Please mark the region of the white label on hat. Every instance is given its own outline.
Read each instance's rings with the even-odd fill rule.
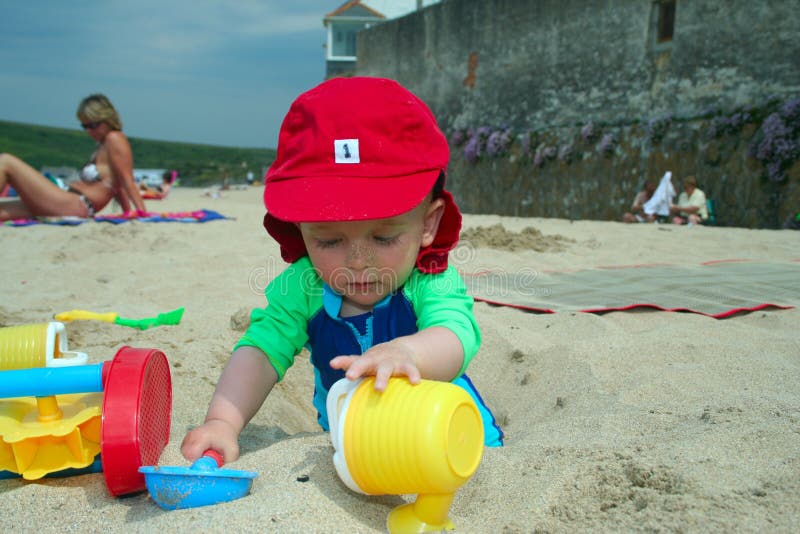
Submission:
[[[340,140],[334,140],[335,162],[348,164],[351,163],[360,163],[359,146],[359,139],[342,139]]]

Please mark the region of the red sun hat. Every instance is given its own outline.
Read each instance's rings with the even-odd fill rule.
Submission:
[[[393,80],[378,78],[354,77],[331,79],[304,93],[295,100],[282,124],[279,136],[277,158],[266,173],[264,197],[267,214],[264,219],[265,229],[280,243],[283,260],[293,262],[308,254],[295,222],[352,221],[393,217],[412,210],[429,194],[440,175],[446,171],[449,155],[448,143],[429,108],[418,98]],[[457,244],[461,223],[461,215],[449,192],[443,191],[440,196],[445,202],[445,210],[433,244],[421,250],[416,265],[425,272],[441,272],[447,267],[447,253]]]

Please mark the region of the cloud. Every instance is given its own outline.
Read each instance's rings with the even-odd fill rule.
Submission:
[[[338,5],[336,0],[200,0],[181,2],[158,0],[117,0],[89,1],[37,0],[33,2],[16,2],[0,16],[0,81],[0,119],[74,127],[74,107],[79,99],[92,92],[106,92],[125,112],[123,119],[138,136],[248,146],[275,138],[282,117],[295,95],[323,80],[325,67],[323,17]],[[235,125],[222,118],[226,113],[235,118]],[[257,116],[246,109],[260,108]],[[218,113],[203,113],[213,106]],[[54,114],[53,106],[64,110]]]
[[[83,22],[84,28],[91,23],[98,42],[105,43],[115,48],[113,56],[117,64],[150,68],[166,67],[181,70],[198,68],[205,62],[225,53],[229,49],[264,46],[299,33],[309,33],[308,39],[314,40],[313,33],[317,32],[320,47],[324,38],[322,23],[323,12],[319,11],[319,2],[261,2],[253,0],[230,2],[204,0],[188,3],[156,2],[150,0],[142,2],[110,2],[97,7],[91,19]],[[104,46],[97,46],[88,51],[84,63],[99,63],[107,68],[113,68],[104,60],[110,56]],[[101,24],[99,20],[121,20],[124,24]]]

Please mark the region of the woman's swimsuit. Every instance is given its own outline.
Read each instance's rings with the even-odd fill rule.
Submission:
[[[68,188],[66,192],[72,193],[78,195],[80,200],[84,204],[87,209],[88,217],[92,217],[95,215],[96,211],[95,207],[91,200],[84,194],[72,188]]]
[[[89,183],[95,182],[101,179],[100,174],[94,162],[90,162],[81,169],[80,176],[82,181]]]
[[[91,183],[100,182],[110,190],[114,191],[113,185],[102,179],[102,177],[96,164],[96,159],[98,148],[93,152],[89,161],[80,171],[80,177],[82,182]]]
[[[86,183],[92,183],[99,182],[109,189],[113,191],[113,186],[103,180],[99,171],[95,163],[96,154],[96,150],[92,155],[89,163],[88,163],[80,170],[80,180]],[[77,194],[87,209],[89,217],[93,217],[96,212],[96,208],[92,201],[81,192],[72,188],[68,188],[67,191],[71,193]]]
[[[95,163],[96,151],[92,155],[90,161],[80,170],[80,177],[81,181],[87,183],[92,183],[100,181],[108,187],[108,184],[101,180],[101,176]],[[78,190],[71,187],[67,187],[67,192],[75,194],[79,196],[79,198],[86,208],[88,213],[88,217],[92,217],[96,214],[96,209],[94,204],[85,194]]]

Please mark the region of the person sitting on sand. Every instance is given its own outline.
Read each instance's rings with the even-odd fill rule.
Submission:
[[[165,171],[162,176],[162,183],[154,187],[150,187],[143,180],[139,185],[143,198],[150,199],[163,199],[167,197],[171,188],[173,181],[174,181],[175,171]]]
[[[82,100],[77,111],[77,116],[84,130],[97,142],[97,146],[89,161],[80,172],[81,178],[68,184],[67,190],[61,188],[22,160],[8,153],[0,154],[0,191],[8,184],[17,192],[19,198],[9,199],[0,199],[0,220],[21,219],[39,216],[65,216],[92,217],[115,197],[125,212],[130,212],[133,206],[138,212],[145,212],[145,204],[134,181],[132,152],[127,138],[122,132],[122,124],[117,112],[107,97],[101,94],[93,94]]]
[[[623,222],[627,223],[648,222],[653,222],[657,219],[655,214],[646,214],[644,210],[644,205],[653,195],[656,189],[656,184],[651,180],[646,180],[643,187],[636,196],[631,206],[631,212],[626,212],[623,216]]]
[[[473,302],[456,268],[447,265],[448,252],[457,244],[462,215],[444,184],[449,154],[448,144],[426,104],[392,80],[359,77],[330,79],[295,99],[280,130],[277,157],[266,175],[264,227],[279,244],[283,258],[292,264],[266,287],[267,308],[253,310],[249,328],[236,345],[215,389],[204,423],[186,434],[180,452],[192,461],[211,447],[229,462],[238,458],[238,436],[304,347],[310,347],[315,379],[313,401],[321,428],[328,430],[327,391],[337,380],[375,375],[375,390],[384,391],[391,376],[406,376],[411,383],[419,383],[421,378],[453,382],[471,394],[482,414],[486,446],[501,446],[503,434],[490,411],[464,372],[480,346],[480,333],[472,310]]]
[[[672,222],[675,224],[700,224],[708,218],[707,203],[705,193],[697,187],[695,176],[686,176],[682,182],[684,191],[678,196],[678,204],[670,206],[670,213],[673,217]]]

